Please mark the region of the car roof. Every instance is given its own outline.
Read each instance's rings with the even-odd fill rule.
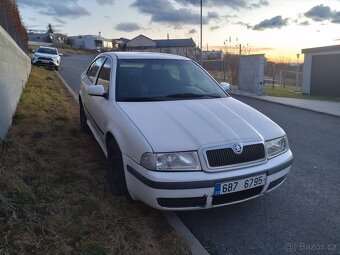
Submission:
[[[163,59],[182,60],[189,60],[188,58],[176,55],[170,54],[159,53],[149,52],[105,52],[107,53],[103,53],[103,55],[109,55],[114,56],[118,59]]]

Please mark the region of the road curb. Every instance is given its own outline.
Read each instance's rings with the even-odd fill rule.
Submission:
[[[334,117],[340,117],[339,115],[327,112],[317,110],[308,108],[306,107],[294,105],[288,104],[281,102],[274,101],[264,98],[259,97],[261,96],[256,96],[241,94],[230,92],[228,92],[230,95],[235,96],[245,97],[252,98],[252,99],[264,101],[269,102],[276,104],[282,105],[295,108],[301,109],[314,112],[323,114]]]
[[[64,85],[70,93],[75,100],[76,101],[78,101],[78,97],[67,83],[59,73],[60,72],[55,71],[55,72]]]
[[[179,218],[176,213],[172,212],[163,212],[163,214],[166,218],[170,225],[175,229],[177,233],[185,239],[188,245],[190,250],[193,255],[209,255],[209,253],[208,252],[198,240],[190,231]]]

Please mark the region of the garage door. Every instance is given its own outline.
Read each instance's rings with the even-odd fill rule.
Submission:
[[[323,96],[340,98],[340,54],[333,54],[331,55],[319,55],[313,56],[312,61],[311,86],[311,95]]]

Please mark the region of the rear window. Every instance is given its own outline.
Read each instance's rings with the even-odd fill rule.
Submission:
[[[38,48],[37,52],[39,53],[48,54],[54,55],[58,55],[58,53],[56,49],[48,48]]]

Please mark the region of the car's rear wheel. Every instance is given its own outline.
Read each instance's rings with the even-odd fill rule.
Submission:
[[[110,191],[113,195],[120,196],[124,195],[128,197],[129,197],[129,194],[127,189],[123,163],[122,154],[118,146],[114,140],[113,139],[109,142],[108,147],[108,154],[107,158],[108,166],[108,179],[109,183]]]
[[[87,122],[87,118],[85,114],[84,108],[82,103],[81,100],[79,104],[80,106],[80,127],[82,132],[87,133],[89,132],[89,128]]]

